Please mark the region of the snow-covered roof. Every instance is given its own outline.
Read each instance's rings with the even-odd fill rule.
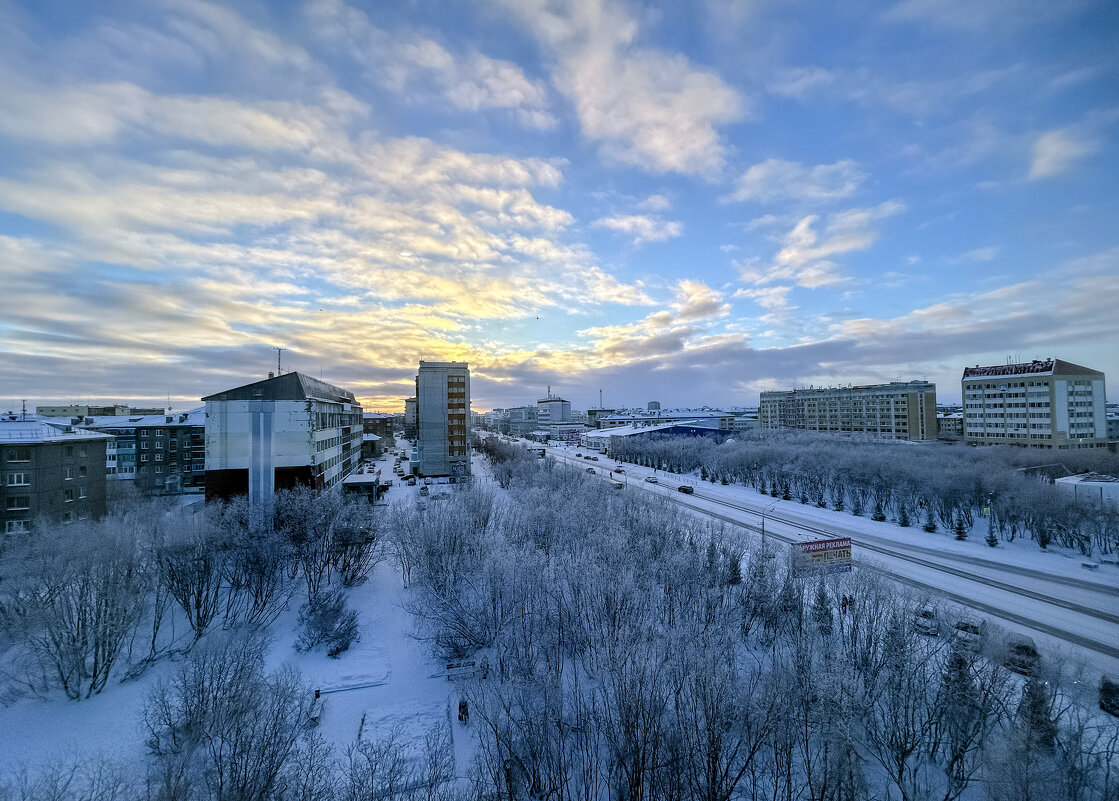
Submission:
[[[380,441],[381,437],[377,435],[365,433],[362,436],[363,441],[367,442],[371,442]]]
[[[115,428],[162,427],[187,425],[200,427],[205,425],[205,407],[198,407],[185,412],[174,412],[166,414],[136,416],[103,416],[86,418],[82,421],[81,426],[96,429]]]
[[[21,414],[16,420],[6,416],[0,420],[0,443],[12,444],[17,443],[27,444],[53,442],[82,441],[112,439],[110,435],[71,426],[69,422],[61,423],[30,415],[25,420]]]

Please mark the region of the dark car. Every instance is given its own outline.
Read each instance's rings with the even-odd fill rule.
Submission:
[[[586,467],[586,472],[592,474],[596,473],[595,469],[592,467],[588,467],[587,469]]]
[[[578,458],[582,457],[582,454],[577,452],[576,455],[577,459]]]
[[[589,458],[593,461],[599,461],[599,458],[596,456],[592,456]]]
[[[1119,683],[1113,682],[1106,675],[1101,677],[1099,685],[1099,703],[1100,709],[1114,716],[1119,717]]]
[[[1024,635],[1011,635],[1007,641],[1003,659],[1004,666],[1013,671],[1028,676],[1036,675],[1040,659],[1040,655],[1033,640],[1029,637]]]
[[[619,473],[625,473],[624,469],[620,467],[616,467],[614,471],[614,472]]]
[[[694,494],[694,488],[689,485],[680,485],[676,488],[679,492],[687,494]]]

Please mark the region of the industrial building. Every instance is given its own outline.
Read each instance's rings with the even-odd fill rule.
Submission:
[[[935,385],[924,380],[842,388],[814,388],[762,392],[758,415],[760,429],[789,429],[832,433],[861,434],[888,439],[918,441],[936,440],[937,433]]]
[[[270,502],[275,491],[305,485],[321,489],[336,486],[360,464],[363,432],[362,409],[351,392],[293,371],[205,397],[205,442],[206,500],[226,499],[247,493],[253,507]]]
[[[67,523],[103,516],[106,510],[106,443],[112,439],[109,435],[86,430],[63,423],[47,421],[36,415],[9,414],[0,418],[0,529],[9,534],[30,530],[36,521]]]
[[[964,368],[962,380],[962,393],[964,405],[964,438],[969,445],[1011,445],[1041,449],[1078,449],[1107,447],[1108,437],[1105,404],[1105,377],[1103,373],[1068,362],[1051,358],[1024,363]]]
[[[464,362],[442,362],[420,361],[416,381],[416,404],[418,437],[412,467],[420,476],[449,476],[456,479],[468,478],[471,473],[469,444],[470,426],[469,418],[470,398],[469,365]]]

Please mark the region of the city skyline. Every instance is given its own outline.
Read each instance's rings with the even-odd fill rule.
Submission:
[[[0,410],[85,398],[193,408],[211,391],[265,378],[283,346],[283,366],[352,390],[367,410],[402,411],[420,360],[469,362],[474,409],[533,404],[549,385],[578,409],[605,406],[754,406],[765,390],[916,380],[934,381],[940,401],[958,402],[963,368],[1052,357],[1119,375],[1119,255],[1114,37],[1119,21],[1104,0],[1061,3],[906,0],[893,4],[561,2],[494,0],[468,7],[427,1],[397,6],[328,0],[224,5],[193,1],[174,4],[0,4],[0,258]]]

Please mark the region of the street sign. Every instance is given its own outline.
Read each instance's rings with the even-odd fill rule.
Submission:
[[[852,558],[851,554],[852,542],[850,538],[835,539],[796,543],[792,544],[795,556],[794,562],[797,573],[803,575],[812,574],[850,572],[852,568]]]

